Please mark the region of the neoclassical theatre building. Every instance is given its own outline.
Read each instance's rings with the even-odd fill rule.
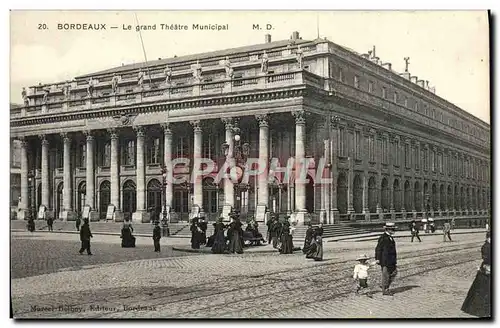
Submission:
[[[310,220],[334,223],[345,220],[367,220],[423,217],[425,211],[434,216],[486,214],[490,207],[490,129],[489,125],[440,97],[424,78],[411,75],[406,57],[406,71],[400,74],[376,55],[375,50],[360,54],[325,39],[303,40],[296,31],[288,40],[274,41],[267,34],[263,44],[121,66],[78,77],[72,80],[28,87],[22,90],[24,105],[10,109],[11,140],[20,140],[20,196],[17,218],[22,219],[44,207],[47,214],[63,220],[73,220],[88,204],[91,220],[115,220],[132,219],[137,222],[150,222],[152,212],[161,210],[163,201],[171,211],[170,220],[187,221],[193,213],[204,212],[211,220],[234,209],[263,222],[266,211],[287,214],[300,223]],[[216,181],[215,175],[227,160],[235,159],[244,171],[246,158],[259,158],[268,164],[275,157],[283,168],[289,159],[308,160],[307,181],[295,179],[297,168],[288,176],[272,169],[246,182],[228,180]],[[170,178],[187,174],[194,169],[194,162],[175,166],[169,165],[174,158],[210,158],[216,163],[213,172],[193,181],[169,184]],[[318,177],[330,178],[333,183],[319,183]],[[167,181],[164,185],[163,168],[166,164]],[[115,214],[107,215],[111,204]]]

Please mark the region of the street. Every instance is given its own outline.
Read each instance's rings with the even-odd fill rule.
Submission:
[[[480,260],[480,248],[484,240],[483,233],[457,235],[454,242],[442,243],[442,235],[423,236],[421,243],[398,238],[398,275],[392,287],[395,296],[382,296],[380,290],[380,267],[370,268],[369,284],[371,297],[356,295],[352,273],[356,257],[363,253],[373,257],[376,241],[348,241],[325,243],[324,262],[309,261],[299,252],[289,255],[279,255],[266,245],[257,251],[248,251],[241,255],[190,254],[171,250],[173,244],[188,244],[188,239],[162,239],[162,254],[153,253],[150,239],[138,239],[137,249],[122,249],[116,236],[98,236],[92,245],[94,256],[78,255],[79,242],[76,235],[13,233],[11,242],[12,288],[12,301],[15,318],[294,318],[445,318],[470,317],[460,311],[460,307],[474,278]]]

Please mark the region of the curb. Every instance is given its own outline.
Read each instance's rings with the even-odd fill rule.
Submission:
[[[66,231],[68,230],[52,231],[52,232],[45,230],[35,230],[35,232],[44,233],[50,233],[71,234],[79,234],[79,232],[77,231]],[[107,232],[92,232],[93,235],[100,235],[117,236],[121,236],[121,233]],[[171,235],[167,237],[161,236],[164,238],[190,238],[190,236],[181,236]],[[134,234],[134,236],[139,237],[152,237],[152,234]],[[11,229],[11,232],[28,232],[27,230],[23,229]]]

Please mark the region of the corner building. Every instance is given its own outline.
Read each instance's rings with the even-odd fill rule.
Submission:
[[[113,220],[132,219],[136,222],[149,222],[151,209],[161,209],[163,187],[172,220],[187,221],[192,213],[203,210],[210,220],[234,208],[263,222],[265,211],[286,213],[301,223],[310,219],[316,222],[333,223],[346,220],[366,220],[422,217],[426,209],[433,216],[487,214],[490,208],[490,126],[436,95],[429,84],[408,72],[396,73],[389,63],[383,63],[374,53],[358,54],[325,39],[303,41],[295,31],[289,40],[272,41],[268,34],[263,44],[179,57],[123,66],[78,77],[71,81],[29,87],[23,92],[24,106],[10,109],[11,138],[21,140],[21,193],[18,216],[22,220],[32,208],[37,209],[42,205],[57,219],[73,220],[86,204],[91,207],[90,220],[104,220],[110,203],[114,206]],[[295,173],[285,180],[283,174],[271,172],[251,179],[246,183],[234,183],[226,179],[215,184],[215,176],[226,160],[237,156],[237,143],[248,143],[250,157],[258,157],[267,162],[276,157],[283,168],[289,158],[309,158],[308,182],[295,182]],[[217,164],[213,173],[191,183],[162,185],[161,167],[179,157],[213,159]],[[317,173],[321,157],[326,160],[322,176],[333,180],[331,184],[317,183]],[[194,170],[192,161],[188,166],[168,170],[169,176],[179,176]],[[236,132],[241,141],[234,141]]]

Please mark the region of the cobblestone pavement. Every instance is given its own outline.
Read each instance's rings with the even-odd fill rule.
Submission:
[[[355,295],[352,274],[356,256],[362,253],[373,254],[375,241],[325,243],[324,262],[307,261],[301,254],[284,255],[247,252],[241,255],[217,255],[209,254],[149,259],[89,266],[82,270],[58,272],[12,280],[12,303],[15,318],[210,318],[218,317],[237,318],[322,318],[467,317],[460,308],[480,262],[480,247],[484,239],[482,234],[463,235],[454,242],[443,243],[440,236],[429,236],[421,243],[397,242],[399,255],[398,274],[393,287],[394,296],[382,296],[380,292],[380,269],[374,266],[369,281],[369,296]],[[54,248],[64,248],[58,240]]]
[[[124,262],[139,259],[172,257],[173,256],[185,256],[186,254],[172,250],[172,246],[165,246],[166,240],[163,238],[162,253],[153,252],[152,238],[137,238],[136,248],[123,249],[120,244],[121,238],[114,236],[96,236],[92,239],[91,248],[94,256],[82,255],[78,253],[81,244],[78,235],[49,234],[37,233],[12,233],[11,238],[11,278],[19,278],[56,272],[62,270],[77,270],[83,268],[107,263]]]

